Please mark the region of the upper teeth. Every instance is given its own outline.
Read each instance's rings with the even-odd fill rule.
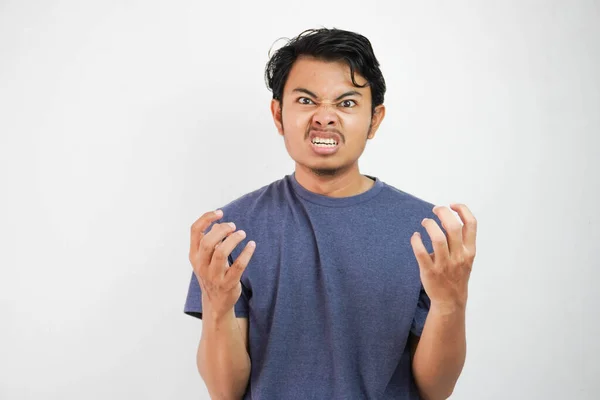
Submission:
[[[321,138],[317,137],[312,140],[313,143],[317,143],[317,142],[321,143],[334,144],[334,145],[338,143],[333,139]]]

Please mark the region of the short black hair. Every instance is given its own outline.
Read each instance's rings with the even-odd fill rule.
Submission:
[[[267,86],[273,93],[273,99],[282,101],[284,87],[293,64],[301,56],[311,56],[326,61],[342,61],[347,63],[350,68],[352,83],[357,87],[363,87],[370,86],[372,97],[372,112],[378,105],[383,104],[386,89],[386,85],[370,42],[365,36],[354,32],[332,28],[307,29],[294,38],[288,41],[286,45],[278,49],[270,58],[265,69],[265,79]],[[366,79],[367,83],[363,85],[358,85],[355,80],[355,71]]]

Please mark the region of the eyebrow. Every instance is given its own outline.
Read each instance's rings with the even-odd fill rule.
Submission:
[[[351,96],[353,95],[362,96],[362,94],[356,90],[352,90],[342,94],[342,95],[338,96],[334,101],[338,101],[345,97]],[[307,89],[303,88],[297,88],[292,91],[306,94],[316,99],[318,96],[312,92]]]

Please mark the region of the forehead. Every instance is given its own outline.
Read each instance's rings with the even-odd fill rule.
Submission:
[[[320,95],[335,95],[342,91],[355,90],[362,93],[370,92],[368,86],[364,88],[359,88],[353,85],[349,65],[342,61],[327,61],[305,56],[297,59],[290,70],[284,91],[291,91],[297,88],[304,88],[315,92]],[[363,85],[367,82],[359,73],[355,72],[354,76],[356,83]]]

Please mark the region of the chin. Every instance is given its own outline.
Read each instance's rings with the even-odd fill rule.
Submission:
[[[306,162],[299,161],[295,162],[306,169],[310,170],[314,175],[322,177],[329,177],[336,176],[345,171],[349,169],[352,166],[350,165],[343,164],[339,162]]]
[[[335,176],[339,174],[342,170],[341,168],[310,168],[311,172],[317,176],[327,177],[330,176]]]

